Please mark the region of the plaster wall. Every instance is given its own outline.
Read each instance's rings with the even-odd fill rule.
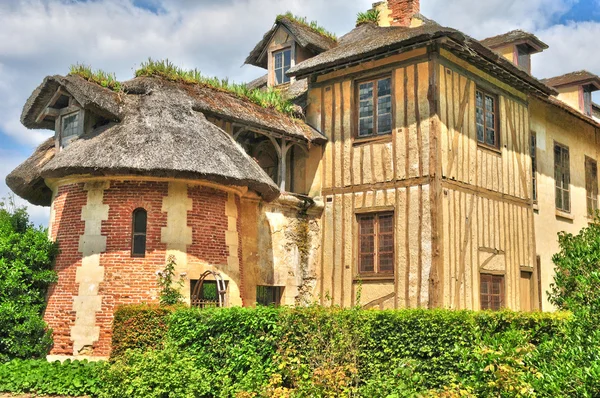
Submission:
[[[550,257],[559,251],[557,235],[560,231],[576,234],[591,221],[587,214],[586,190],[585,185],[585,160],[586,156],[598,161],[600,154],[600,143],[597,136],[598,132],[590,125],[584,122],[562,110],[532,98],[530,103],[531,125],[531,131],[536,133],[537,141],[537,173],[538,199],[535,212],[535,226],[537,253],[540,257],[542,294],[542,309],[546,311],[554,309],[547,299],[547,293],[555,275],[554,266]],[[555,142],[568,146],[570,158],[570,173],[571,181],[570,185],[571,213],[564,213],[556,210],[555,199],[554,154],[553,148]]]
[[[566,103],[575,109],[581,112],[582,107],[580,101],[580,86],[571,86],[569,87],[565,87],[557,88],[558,94],[557,98],[562,101]]]

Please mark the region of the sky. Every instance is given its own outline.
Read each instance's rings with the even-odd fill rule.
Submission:
[[[352,29],[358,12],[370,9],[372,0],[71,0],[0,0],[0,199],[10,192],[4,181],[7,174],[31,154],[37,145],[54,132],[43,130],[27,130],[19,122],[22,107],[31,93],[47,75],[68,73],[70,65],[80,62],[115,74],[120,81],[132,78],[136,67],[149,57],[169,60],[182,67],[199,69],[205,75],[227,77],[237,82],[247,82],[265,73],[255,66],[243,66],[244,60],[254,46],[271,27],[277,14],[289,11],[315,21],[340,36]],[[531,59],[533,76],[544,78],[584,69],[600,75],[600,52],[596,41],[600,36],[600,0],[421,0],[421,13],[443,25],[458,29],[479,40],[515,29],[521,29],[534,33],[551,47]],[[50,209],[28,205],[28,210],[35,225],[47,225]],[[18,204],[29,205],[24,201],[17,198]],[[600,103],[600,96],[596,95],[594,100]]]

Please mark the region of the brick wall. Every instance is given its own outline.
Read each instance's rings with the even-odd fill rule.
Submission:
[[[79,238],[84,232],[85,222],[81,220],[81,209],[87,202],[87,192],[83,190],[83,184],[73,184],[60,187],[57,192],[54,202],[55,220],[52,226],[51,237],[59,243],[60,251],[56,259],[55,268],[58,275],[59,283],[51,285],[48,294],[48,303],[45,313],[44,318],[48,325],[53,331],[54,347],[51,353],[62,354],[72,354],[72,342],[70,338],[70,330],[75,322],[75,312],[73,308],[73,296],[77,296],[78,288],[76,281],[76,268],[81,265],[82,254],[78,251],[79,245]]]
[[[163,200],[168,194],[168,182],[129,181],[121,182],[113,181],[104,193],[103,204],[109,206],[108,220],[102,222],[102,235],[107,236],[106,251],[100,254],[100,264],[104,269],[104,280],[100,285],[99,293],[102,297],[101,311],[96,314],[96,325],[100,327],[100,338],[93,346],[93,356],[107,356],[110,352],[111,329],[114,311],[118,305],[148,302],[157,302],[158,291],[156,271],[164,269],[167,245],[161,242],[161,229],[167,225],[167,214],[162,211]],[[59,282],[50,289],[48,307],[45,314],[45,319],[54,331],[54,346],[51,355],[73,355],[73,345],[70,339],[70,328],[74,325],[73,296],[77,295],[78,285],[75,279],[76,267],[80,266],[82,255],[78,250],[79,238],[84,232],[84,223],[81,219],[81,211],[87,200],[87,192],[83,190],[83,184],[71,184],[59,188],[54,203],[55,221],[50,234],[58,240],[61,253],[56,260],[56,269],[59,275]],[[219,190],[192,185],[188,190],[188,196],[193,202],[193,209],[187,213],[187,225],[192,228],[193,242],[188,248],[188,261],[208,263],[216,265],[227,264],[228,249],[225,240],[225,235],[228,225],[225,209],[227,194]],[[143,259],[131,257],[132,212],[138,208],[144,208],[148,213],[146,255]],[[193,279],[199,275],[188,275]]]
[[[407,26],[407,27],[411,25],[412,17],[416,14],[420,12],[420,0],[388,0],[388,7],[391,11],[392,25]]]

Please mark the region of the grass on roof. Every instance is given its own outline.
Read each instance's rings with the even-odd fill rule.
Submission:
[[[122,92],[122,87],[121,83],[117,80],[114,73],[109,73],[99,69],[94,71],[90,66],[78,63],[70,66],[69,75],[76,75],[81,77],[88,81],[96,83],[103,87],[108,88],[116,92]]]
[[[186,70],[175,65],[167,59],[165,60],[154,60],[150,58],[146,62],[142,62],[139,69],[135,73],[135,77],[150,76],[157,76],[171,81],[204,85],[224,91],[232,93],[241,98],[246,99],[265,108],[271,108],[291,116],[294,116],[294,105],[281,94],[278,90],[271,88],[266,90],[254,89],[250,89],[244,84],[239,84],[231,82],[227,79],[220,79],[216,77],[207,77],[201,74],[200,70],[194,69]]]
[[[279,22],[283,18],[287,18],[291,20],[306,26],[312,29],[320,34],[333,40],[337,42],[337,36],[323,27],[319,25],[317,21],[309,21],[304,17],[297,16],[292,13],[288,11],[284,14],[277,15],[276,21]]]
[[[356,26],[359,26],[363,24],[370,23],[378,23],[379,21],[380,14],[380,10],[376,9],[372,9],[365,12],[359,12],[357,15]]]

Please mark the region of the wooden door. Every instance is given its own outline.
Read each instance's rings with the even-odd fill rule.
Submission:
[[[520,307],[521,311],[529,312],[533,311],[533,283],[532,272],[522,271],[520,279]]]

